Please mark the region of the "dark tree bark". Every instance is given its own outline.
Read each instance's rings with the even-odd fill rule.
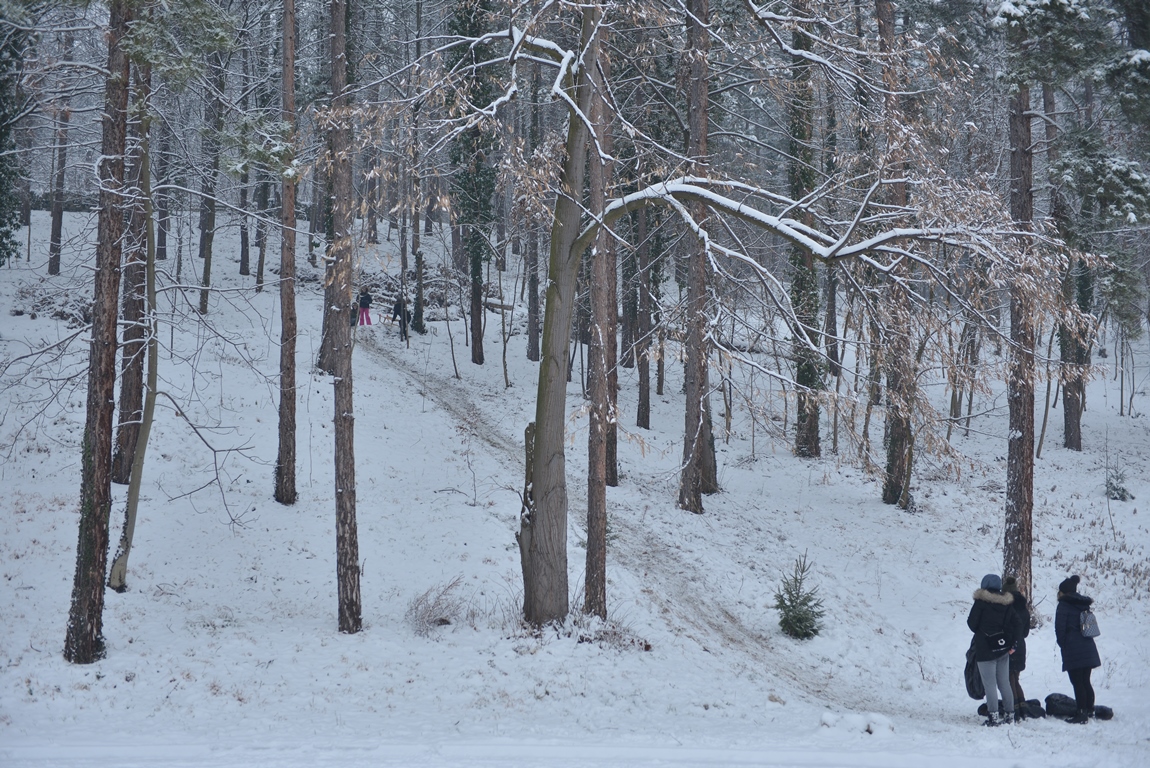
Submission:
[[[571,252],[580,228],[581,199],[586,161],[588,132],[586,121],[571,113],[568,120],[565,157],[560,176],[551,236],[549,279],[547,286],[535,423],[528,431],[528,481],[518,538],[524,582],[524,619],[536,626],[563,619],[569,610],[566,537],[568,504],[566,488],[564,436],[566,420],[565,408],[568,355],[576,278],[581,254]],[[587,67],[579,67],[570,93],[580,115],[588,112],[591,95]],[[580,50],[587,51],[595,35],[602,9],[597,5],[583,6]],[[596,57],[586,54],[588,61]]]
[[[652,302],[651,289],[651,249],[647,229],[648,217],[646,208],[641,208],[636,212],[638,245],[637,252],[637,280],[638,298],[635,354],[638,370],[638,397],[636,421],[637,426],[644,429],[650,429],[650,397],[651,393],[650,358],[652,323],[651,306]]]
[[[170,193],[165,189],[160,189],[155,192],[156,212],[156,261],[167,260],[167,237],[170,224]],[[156,155],[156,178],[161,186],[168,184],[171,180],[170,133],[161,126],[158,131],[159,135],[159,146]]]
[[[271,191],[270,182],[264,172],[257,174],[258,179],[255,191],[255,200],[258,219],[256,224],[255,239],[257,254],[255,289],[257,293],[261,293],[264,287],[265,278],[268,227],[265,221],[269,211]]]
[[[113,0],[109,3],[108,60],[102,121],[98,234],[85,427],[82,446],[79,536],[75,572],[63,655],[69,663],[90,664],[105,656],[102,622],[109,537],[109,519],[111,503],[110,470],[114,399],[118,303],[123,212],[122,193],[127,120],[129,61],[121,45],[130,21],[130,6],[126,0]]]
[[[708,402],[707,362],[708,352],[706,344],[708,289],[707,254],[703,243],[699,240],[689,258],[686,307],[685,422],[683,454],[678,501],[679,508],[696,513],[703,513],[702,494],[714,484],[705,469],[714,465]],[[688,121],[688,156],[692,162],[694,176],[705,176],[708,163],[708,55],[710,42],[708,26],[710,20],[708,0],[687,0],[687,49],[685,55],[689,78],[687,97]],[[705,204],[692,203],[692,216],[699,226],[704,226],[707,216]]]
[[[887,381],[886,441],[887,456],[882,495],[883,503],[908,507],[910,502],[909,490],[913,439],[912,420],[915,375],[910,336],[911,322],[910,298],[902,282],[908,278],[906,266],[900,265],[892,274],[894,281],[888,290],[890,296],[886,355]],[[888,150],[892,154],[891,171],[897,179],[904,178],[906,169],[894,124],[902,121],[898,95],[902,88],[895,61],[895,27],[894,4],[889,0],[876,0],[876,14],[879,32],[880,52],[884,55],[883,78],[886,89],[886,109]],[[895,210],[907,207],[908,198],[906,182],[897,181],[889,186],[890,204]]]
[[[123,525],[117,551],[109,570],[108,587],[118,592],[126,592],[128,564],[134,538],[143,472],[151,428],[153,424],[158,382],[158,343],[156,333],[156,309],[157,303],[156,280],[155,241],[151,188],[150,128],[149,99],[151,87],[151,64],[146,64],[141,75],[137,77],[138,101],[142,124],[140,128],[139,169],[136,175],[139,184],[138,195],[144,231],[145,277],[144,282],[145,306],[139,321],[146,329],[146,349],[147,367],[146,394],[140,414],[140,422],[133,456]]]
[[[1004,546],[1004,572],[1015,576],[1024,594],[1031,594],[1034,448],[1034,390],[1036,333],[1033,302],[1027,291],[1024,275],[1019,275],[1010,290],[1011,345],[1009,355],[1007,390],[1009,419]],[[1010,212],[1016,226],[1023,230],[1030,230],[1033,219],[1033,191],[1032,146],[1029,84],[1021,83],[1011,99],[1009,118],[1011,156]]]
[[[791,299],[795,316],[792,326],[796,372],[796,393],[797,403],[795,453],[801,457],[816,457],[820,455],[819,408],[818,392],[822,389],[822,373],[818,350],[818,282],[813,255],[808,249],[795,245],[791,249],[790,261],[792,268]],[[790,191],[792,199],[801,200],[814,190],[813,103],[812,65],[807,59],[795,56],[791,64],[790,139]],[[810,51],[813,46],[809,37],[796,31],[792,37],[792,47],[799,51]],[[794,11],[799,18],[809,16],[809,3],[803,0],[795,4]],[[812,214],[804,210],[799,216],[806,225],[814,224]]]
[[[633,368],[635,364],[635,349],[638,320],[637,254],[634,248],[626,248],[623,253],[620,265],[622,289],[622,321],[620,325],[620,350],[619,365],[624,368]]]
[[[471,361],[475,364],[480,365],[484,364],[483,331],[484,310],[483,305],[484,283],[483,275],[484,255],[486,248],[485,235],[474,226],[466,227],[465,246],[469,262]]]
[[[354,223],[350,118],[346,114],[348,107],[346,41],[347,0],[331,0],[331,74],[332,108],[337,115],[331,131],[333,204],[332,208],[333,230],[331,253],[331,282],[334,300],[328,308],[333,353],[334,387],[336,537],[339,632],[356,633],[362,628],[362,616],[356,506],[356,479],[354,447],[354,412],[351,327],[347,319],[348,308],[352,306],[354,293],[352,264]]]
[[[425,302],[424,270],[425,264],[420,241],[420,214],[424,207],[422,163],[420,140],[420,121],[421,103],[417,99],[412,108],[411,129],[411,189],[412,201],[411,205],[412,217],[411,246],[415,267],[415,284],[411,330],[422,335],[428,331],[424,318]],[[422,61],[422,0],[415,0],[415,61]]]
[[[226,75],[221,52],[215,52],[209,55],[208,67],[211,73],[211,91],[207,95],[207,103],[204,116],[205,130],[203,145],[209,168],[204,173],[201,188],[200,235],[198,256],[203,262],[199,308],[200,315],[207,314],[212,265],[217,203],[216,194],[222,150],[220,137],[222,133],[224,112],[222,100]]]
[[[248,163],[245,162],[239,179],[240,243],[239,274],[243,276],[250,276],[250,248],[248,206],[250,172]],[[249,110],[250,102],[251,41],[244,36],[241,40],[242,54],[242,91],[241,108],[245,113]]]
[[[1059,325],[1060,373],[1062,381],[1063,406],[1064,448],[1082,451],[1081,418],[1084,406],[1085,386],[1090,354],[1087,339],[1089,325],[1084,322],[1072,323],[1064,322]],[[1082,312],[1090,312],[1093,299],[1092,281],[1089,269],[1080,258],[1073,257],[1063,280],[1063,298],[1067,305],[1077,305]],[[1059,159],[1059,131],[1054,87],[1050,84],[1043,84],[1043,107],[1045,114],[1045,134],[1047,143],[1048,167],[1053,166]],[[1063,238],[1069,238],[1070,211],[1055,179],[1051,179],[1051,215]],[[1090,215],[1091,202],[1084,199],[1084,213]],[[1088,98],[1092,89],[1087,87]]]
[[[590,252],[590,293],[591,331],[588,357],[589,429],[588,433],[587,530],[584,612],[606,618],[606,550],[608,463],[608,423],[612,416],[609,392],[610,338],[614,336],[616,305],[610,272],[614,272],[614,253],[609,243],[610,234],[602,228]],[[610,155],[609,115],[605,99],[605,30],[596,40],[593,51],[588,57],[592,95],[590,118],[596,132],[589,151],[589,206],[592,217],[601,217],[606,206],[607,188],[611,181],[614,166],[599,152]]]
[[[367,151],[367,159],[368,171],[365,184],[365,211],[366,239],[368,244],[379,244],[378,230],[379,206],[378,180],[379,168],[379,149],[372,144]]]
[[[61,266],[62,228],[70,114],[70,105],[66,96],[56,111],[55,166],[52,200],[48,271],[48,275],[59,275]],[[74,33],[70,31],[65,33],[61,58],[63,62],[71,61],[71,53],[75,43]]]
[[[125,201],[128,212],[128,225],[125,239],[126,249],[122,277],[123,286],[122,317],[125,324],[121,348],[121,378],[119,414],[112,465],[112,483],[128,484],[131,477],[143,413],[146,324],[146,269],[148,245],[146,232],[148,223],[142,189],[151,185],[143,176],[147,168],[147,159],[144,154],[148,138],[146,132],[149,121],[146,116],[151,92],[151,65],[135,69],[135,89],[130,144],[129,199]]]
[[[336,148],[333,136],[333,129],[329,126],[326,138],[326,170],[320,204],[321,216],[325,227],[324,290],[324,310],[321,328],[321,337],[316,366],[320,371],[333,376],[337,374],[335,362],[338,326],[348,326],[347,314],[351,308],[350,303],[342,307],[342,313],[336,313],[333,309],[341,300],[333,271],[335,264],[335,220],[333,207],[334,197],[334,166],[336,159]],[[405,274],[407,269],[406,237],[401,229],[401,273]]]
[[[527,288],[528,292],[527,343],[526,357],[532,361],[540,361],[540,313],[539,290],[539,233],[532,221],[528,225],[527,240]],[[530,151],[534,152],[538,149],[541,139],[540,112],[538,101],[541,75],[540,67],[538,63],[532,65],[531,84],[530,129],[529,135]]]
[[[275,468],[274,498],[281,504],[294,504],[298,497],[296,485],[296,353],[297,319],[295,302],[296,192],[296,177],[281,173],[281,212],[280,293],[281,316],[280,367],[280,396],[278,420],[278,450]],[[284,0],[282,30],[282,120],[287,125],[293,151],[286,159],[289,163],[294,157],[294,145],[296,122],[294,68],[295,64],[295,0]]]

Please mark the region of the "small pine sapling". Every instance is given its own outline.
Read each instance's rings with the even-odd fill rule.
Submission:
[[[1105,443],[1105,464],[1106,468],[1105,493],[1108,500],[1125,501],[1134,500],[1134,495],[1127,489],[1127,474],[1120,464],[1119,457],[1115,456],[1115,461],[1112,466],[1109,459],[1108,433]]]
[[[809,639],[817,635],[823,626],[821,620],[825,613],[822,600],[816,596],[817,587],[807,587],[807,580],[813,566],[805,554],[796,560],[792,574],[784,576],[780,587],[775,594],[775,607],[780,613],[779,624],[784,633],[797,639]]]

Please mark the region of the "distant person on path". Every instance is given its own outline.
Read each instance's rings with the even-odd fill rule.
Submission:
[[[408,337],[408,327],[411,317],[411,311],[406,309],[406,304],[404,296],[400,295],[396,300],[392,311],[391,318],[393,321],[398,320],[400,328],[400,339],[405,342]]]
[[[1026,699],[1020,684],[1020,674],[1026,667],[1026,638],[1029,634],[1031,618],[1027,599],[1020,591],[1015,576],[1008,576],[1003,582],[1003,592],[1013,595],[1013,607],[1017,623],[1014,650],[1009,659],[1009,681],[1014,700],[1015,720],[1027,718]]]
[[[968,626],[974,634],[975,659],[985,688],[987,711],[987,719],[984,724],[988,726],[997,726],[1000,722],[1013,723],[1014,698],[1009,679],[1010,656],[1016,640],[1017,620],[1014,609],[1014,597],[1012,593],[1002,593],[1002,580],[997,574],[988,574],[982,579],[980,588],[973,593],[974,602],[968,616]],[[1000,691],[1003,705],[1002,720],[999,716],[999,695]]]
[[[359,325],[363,325],[372,326],[369,310],[373,300],[366,287],[364,287],[359,294],[358,298],[359,314]]]
[[[1083,724],[1094,715],[1095,693],[1090,680],[1092,669],[1100,666],[1100,659],[1094,638],[1082,636],[1082,614],[1091,607],[1094,599],[1077,593],[1080,576],[1074,575],[1061,582],[1058,589],[1055,629],[1056,640],[1061,650],[1063,672],[1067,672],[1074,691],[1077,714],[1068,719],[1068,723]]]

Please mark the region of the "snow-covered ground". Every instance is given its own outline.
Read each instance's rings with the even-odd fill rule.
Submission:
[[[1061,411],[1053,411],[1035,481],[1035,604],[1043,623],[1031,636],[1023,685],[1029,698],[1070,691],[1050,626],[1057,583],[1074,572],[1097,601],[1103,666],[1094,675],[1099,703],[1114,707],[1115,719],[1075,727],[1053,719],[985,729],[961,683],[970,596],[982,575],[1001,568],[1006,400],[980,397],[972,435],[952,439],[965,458],[958,477],[921,456],[915,479],[917,514],[881,505],[878,484],[845,456],[801,461],[737,409],[728,440],[718,416],[721,494],[705,498],[706,515],[691,515],[674,506],[682,426],[679,364],[669,361],[666,395],[652,398],[652,431],[634,428],[636,372],[621,368],[620,486],[609,490],[609,623],[573,618],[567,628],[532,634],[517,622],[521,592],[517,545],[523,428],[534,413],[535,365],[525,359],[523,333],[512,337],[507,357],[512,388],[504,387],[498,314],[487,315],[486,366],[472,366],[458,318],[402,345],[378,297],[373,328],[358,328],[355,364],[357,490],[364,629],[354,637],[337,633],[330,380],[310,368],[318,346],[321,293],[317,281],[299,288],[299,503],[281,507],[271,497],[276,441],[278,294],[238,275],[238,239],[233,229],[218,235],[214,298],[205,325],[192,310],[199,292],[165,291],[161,386],[201,430],[198,434],[161,398],[149,448],[127,593],[108,592],[104,617],[107,659],[87,667],[67,664],[61,654],[74,566],[84,399],[82,338],[68,357],[40,364],[0,399],[0,766],[29,766],[851,766],[1150,766],[1150,510],[1150,432],[1146,338],[1137,343],[1136,417],[1122,416],[1110,357],[1089,387],[1082,454],[1061,449]],[[46,278],[47,216],[35,213],[32,261],[0,270],[0,359],[10,359],[75,332],[49,311],[90,298],[90,222],[74,215],[63,275]],[[822,635],[803,643],[782,635],[772,598],[783,574],[806,552],[827,611]],[[581,603],[586,419],[577,375],[569,390],[570,564],[573,606]],[[1125,469],[1133,502],[1106,502],[1106,458]],[[367,277],[395,270],[395,238],[362,258]],[[194,287],[200,267],[184,238],[184,283]],[[114,485],[113,541],[118,537],[126,488]]]

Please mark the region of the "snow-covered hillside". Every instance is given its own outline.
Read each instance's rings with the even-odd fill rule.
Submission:
[[[404,347],[378,299],[374,327],[357,329],[355,376],[359,546],[363,567],[364,631],[342,636],[336,626],[331,381],[311,370],[319,340],[321,286],[314,281],[300,285],[299,503],[285,508],[271,498],[276,442],[278,294],[238,275],[235,232],[217,236],[219,288],[204,323],[178,289],[163,292],[161,400],[150,444],[127,593],[108,592],[104,623],[108,658],[90,666],[69,666],[61,655],[75,558],[86,344],[76,338],[62,357],[44,359],[0,395],[0,755],[1,766],[722,766],[1150,766],[1150,431],[1146,337],[1137,344],[1135,416],[1119,416],[1118,387],[1106,358],[1088,390],[1082,454],[1059,448],[1061,413],[1054,411],[1035,479],[1034,603],[1043,623],[1031,636],[1023,686],[1031,699],[1070,690],[1050,627],[1057,583],[1073,572],[1097,601],[1102,667],[1093,674],[1099,702],[1115,708],[1115,719],[1075,727],[1053,719],[985,729],[962,685],[967,610],[980,577],[1001,567],[1006,412],[1004,397],[982,400],[971,434],[952,440],[965,458],[958,476],[924,457],[916,469],[914,515],[880,504],[878,483],[845,455],[802,461],[737,409],[729,438],[719,433],[721,494],[705,497],[706,515],[691,515],[674,506],[682,427],[681,365],[669,361],[667,395],[652,398],[652,431],[634,428],[636,373],[621,368],[620,487],[609,489],[608,623],[572,618],[568,627],[532,633],[519,624],[518,491],[523,483],[522,433],[534,410],[535,366],[525,359],[523,333],[512,336],[507,357],[512,387],[504,388],[497,314],[488,315],[487,366],[471,365],[461,323],[438,320]],[[75,215],[64,275],[45,277],[47,214],[35,213],[32,260],[0,270],[0,359],[9,360],[77,333],[64,312],[89,298],[90,228]],[[827,611],[823,633],[806,643],[783,636],[773,604],[780,578],[806,552]],[[570,565],[573,591],[582,583],[586,419],[577,375],[569,390]],[[396,270],[395,239],[363,255],[365,281]],[[1106,461],[1124,468],[1132,502],[1106,501]],[[126,488],[114,485],[113,538],[118,537]],[[194,287],[198,265],[183,242],[183,283]],[[171,406],[177,401],[198,434]]]

